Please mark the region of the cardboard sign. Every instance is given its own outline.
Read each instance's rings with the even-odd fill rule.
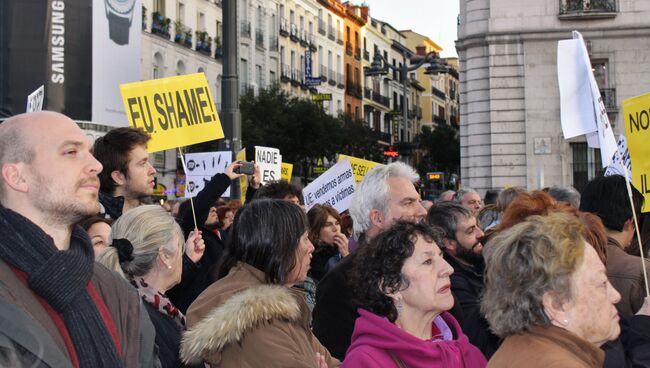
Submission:
[[[259,146],[255,146],[255,163],[259,165],[261,173],[261,182],[264,186],[267,182],[279,180],[281,179],[281,166],[282,158],[279,149],[275,148]]]
[[[281,179],[286,181],[290,183],[292,178],[292,176],[293,164],[283,162],[282,164],[281,162]]]
[[[316,204],[328,204],[335,208],[339,213],[348,209],[356,188],[355,178],[349,158],[344,158],[303,189],[304,202],[307,211]]]
[[[44,87],[42,84],[40,87],[28,96],[27,100],[26,113],[41,111],[43,103],[44,97]]]
[[[147,146],[150,153],[172,148],[181,147],[222,138],[224,135],[209,86],[203,73],[185,75],[119,85],[127,117],[132,127],[141,128],[152,136]]]
[[[650,139],[650,93],[649,93],[623,101],[623,108],[625,132],[630,156],[630,160],[632,171],[632,184],[644,195],[644,201],[643,212],[650,212],[650,183],[648,179],[650,175],[650,146],[648,142]]]
[[[338,158],[338,162],[340,162],[345,158],[349,159],[355,178],[356,184],[359,184],[363,178],[367,173],[369,171],[374,167],[381,164],[376,162],[375,162],[350,156],[339,154]]]
[[[630,155],[626,139],[624,135],[620,135],[617,145],[618,149],[610,165],[605,172],[604,176],[618,175],[625,176],[625,169],[629,174],[631,171],[631,164]]]
[[[185,198],[193,197],[200,192],[216,173],[223,173],[227,167],[232,161],[232,153],[229,151],[219,151],[217,152],[193,153],[185,154],[187,172],[186,173],[187,181],[185,193]],[[224,192],[223,197],[230,197],[230,187]]]
[[[248,186],[248,180],[246,176],[243,176],[239,178],[240,182],[240,191],[241,195],[240,199],[243,206],[246,200],[246,193]],[[237,153],[235,159],[238,161],[246,161],[246,155],[245,148],[241,148],[243,149]]]

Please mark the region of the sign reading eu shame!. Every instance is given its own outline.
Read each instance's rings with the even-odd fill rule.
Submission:
[[[151,140],[148,144],[148,152],[154,152],[218,139],[224,137],[221,125],[210,90],[209,86],[203,73],[192,74],[125,84],[120,87],[127,117],[132,127],[141,128],[151,135]]]

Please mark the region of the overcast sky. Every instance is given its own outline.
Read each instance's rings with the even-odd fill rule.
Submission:
[[[443,48],[441,57],[453,57],[457,56],[454,43],[457,37],[457,17],[459,13],[459,0],[364,0],[370,8],[371,17],[390,23],[393,27],[399,30],[410,29],[428,37],[438,44]],[[361,4],[361,1],[352,1],[356,4]]]

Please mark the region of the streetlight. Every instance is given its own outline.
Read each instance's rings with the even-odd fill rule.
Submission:
[[[398,67],[394,66],[387,62],[379,52],[375,52],[371,66],[364,71],[364,75],[371,77],[377,82],[380,78],[388,73],[390,69],[400,73],[403,88],[402,103],[402,120],[400,124],[400,132],[406,132],[406,122],[408,117],[407,110],[407,95],[408,91],[407,86],[407,81],[408,73],[416,70],[426,63],[430,63],[426,69],[425,74],[429,75],[438,76],[449,72],[449,67],[441,63],[437,53],[432,51],[422,57],[418,55],[410,59],[414,64],[409,66],[407,62],[408,58],[408,54],[406,49],[402,47],[401,49],[403,60],[402,66]]]

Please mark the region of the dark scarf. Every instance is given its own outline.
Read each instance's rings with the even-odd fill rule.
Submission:
[[[66,251],[59,251],[54,244],[53,239],[31,221],[13,211],[0,206],[0,258],[27,274],[27,282],[30,289],[48,302],[63,318],[81,367],[122,367],[123,364],[119,357],[114,343],[95,304],[86,288],[93,273],[94,265],[93,249],[87,234],[78,226],[74,229],[70,241],[70,248]]]

